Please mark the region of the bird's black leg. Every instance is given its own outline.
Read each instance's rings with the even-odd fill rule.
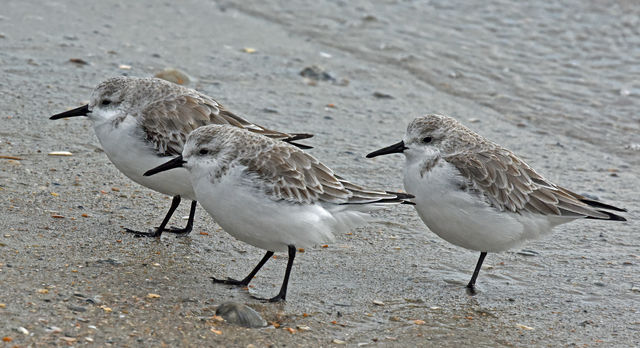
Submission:
[[[487,252],[481,252],[480,256],[476,265],[474,272],[470,281],[469,282],[466,287],[468,290],[469,294],[474,295],[476,294],[475,287],[476,280],[484,260],[487,254]]]
[[[188,234],[192,231],[195,214],[195,212],[197,205],[197,201],[193,200],[195,201],[192,201],[190,210],[189,217],[187,224],[184,228],[180,229],[176,228],[171,228],[165,229],[162,231],[177,234],[178,237],[183,236]]]
[[[173,197],[170,209],[163,220],[161,224],[155,231],[143,232],[132,230],[128,228],[124,228],[126,232],[133,233],[137,237],[160,237],[171,217],[176,209],[179,205],[181,201],[181,197],[178,195]],[[192,209],[193,211],[193,204]]]
[[[211,277],[212,281],[216,283],[221,283],[229,285],[247,286],[253,278],[268,260],[273,256],[274,252],[268,250],[264,256],[257,265],[251,272],[249,275],[242,280],[236,280],[231,278],[223,279],[218,279]]]
[[[289,257],[286,270],[285,275],[279,294],[272,298],[267,301],[271,302],[276,302],[285,301],[288,283],[292,267],[296,253],[296,248],[292,245],[288,245],[288,255]]]

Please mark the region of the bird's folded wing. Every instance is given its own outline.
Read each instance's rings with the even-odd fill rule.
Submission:
[[[242,164],[246,166],[250,175],[256,175],[265,183],[263,189],[275,200],[284,200],[294,203],[310,204],[317,202],[323,202],[337,204],[363,204],[398,198],[397,195],[380,191],[368,190],[360,186],[351,183],[335,175],[331,169],[327,167],[312,156],[292,146],[282,143],[277,143],[272,147],[249,159],[245,159]]]
[[[272,138],[287,141],[299,140],[311,137],[311,134],[290,134],[271,130],[248,121],[226,110],[214,100],[203,95],[195,94],[191,95],[178,95],[174,98],[160,100],[147,106],[137,116],[142,127],[146,133],[147,139],[153,143],[159,154],[164,155],[180,155],[187,135],[196,128],[210,124],[227,124],[248,130]]]
[[[449,156],[444,159],[457,168],[462,176],[471,181],[475,188],[482,192],[492,206],[502,211],[508,211],[520,213],[525,212],[552,216],[608,218],[608,215],[593,208],[580,200],[580,196],[549,182],[511,152],[505,149],[495,148],[488,151],[470,151]]]
[[[253,157],[244,159],[241,163],[247,167],[248,174],[258,176],[265,185],[264,191],[275,200],[284,200],[296,203],[303,203],[310,204],[321,200],[336,203],[343,203],[349,200],[350,193],[335,176],[332,170],[325,166],[312,156],[290,145],[277,143]]]

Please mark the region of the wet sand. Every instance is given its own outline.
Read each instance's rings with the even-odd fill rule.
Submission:
[[[584,4],[580,1],[532,5],[493,0],[478,8],[451,1],[416,2],[388,1],[374,6],[362,1],[317,3],[269,1],[251,5],[228,2],[185,1],[173,3],[104,1],[93,4],[73,0],[46,2],[11,2],[0,9],[0,102],[0,155],[20,158],[0,160],[0,330],[5,346],[54,345],[173,346],[332,346],[336,345],[427,346],[640,346],[640,243],[638,237],[638,189],[640,162],[640,87],[636,79],[640,54],[639,7],[631,2]],[[550,238],[526,244],[523,249],[488,256],[478,281],[479,294],[472,298],[463,291],[479,255],[447,243],[428,231],[410,206],[378,212],[370,225],[341,236],[327,248],[310,248],[296,257],[286,304],[263,304],[248,295],[269,296],[278,292],[287,258],[278,253],[245,291],[211,283],[209,276],[244,276],[264,253],[231,238],[199,207],[194,230],[188,238],[137,239],[123,232],[123,227],[142,229],[157,225],[169,207],[170,198],[138,186],[117,171],[102,152],[88,119],[49,121],[48,116],[86,102],[94,85],[112,75],[150,76],[167,67],[179,68],[194,78],[190,86],[211,95],[234,112],[271,128],[314,133],[311,153],[346,178],[362,184],[395,190],[402,189],[400,155],[366,161],[364,154],[400,139],[409,120],[431,111],[451,115],[486,136],[514,150],[547,177],[568,188],[628,209],[626,223],[579,221],[558,227]],[[215,307],[227,301],[245,303],[258,311],[271,325],[263,329],[244,329],[214,320]],[[310,83],[298,74],[309,65],[323,66],[336,80]],[[71,157],[47,156],[50,151],[71,151]],[[175,216],[188,215],[186,203]],[[70,63],[71,58],[81,59],[89,64]],[[186,222],[174,217],[172,224],[180,226]]]

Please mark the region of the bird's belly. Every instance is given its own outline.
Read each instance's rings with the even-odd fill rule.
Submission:
[[[415,195],[416,209],[420,217],[431,231],[450,243],[472,250],[490,252],[504,251],[517,246],[527,239],[533,239],[550,230],[549,222],[544,217],[500,211],[487,203],[478,195],[466,191],[459,188],[451,172],[447,172],[445,168],[434,168],[432,172],[426,173],[424,177],[420,176],[418,171],[413,171],[415,176],[410,174],[405,176],[405,187],[406,191]]]
[[[260,192],[245,185],[239,185],[234,178],[227,178],[213,185],[207,176],[193,182],[198,201],[223,229],[237,239],[262,249],[273,251],[286,251],[289,244],[298,247],[309,247],[313,245],[333,241],[333,232],[336,222],[332,214],[318,205],[304,205],[285,203],[281,201],[273,201]]]
[[[141,185],[161,193],[173,196],[179,195],[184,198],[195,200],[195,195],[188,177],[187,169],[177,168],[147,177],[143,176],[144,172],[170,160],[169,156],[158,156],[153,148],[133,132],[122,126],[111,130],[105,130],[109,127],[96,128],[96,133],[106,155],[119,171],[135,182]]]

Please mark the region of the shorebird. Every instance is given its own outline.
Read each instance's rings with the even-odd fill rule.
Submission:
[[[126,228],[125,230],[139,236],[160,237],[163,232],[169,232],[184,236],[192,230],[195,211],[197,203],[185,170],[178,170],[152,177],[143,177],[144,171],[165,162],[167,157],[181,154],[187,134],[198,127],[210,124],[227,124],[277,139],[291,142],[312,137],[310,134],[292,134],[275,131],[250,122],[228,111],[214,99],[197,91],[156,78],[115,77],[103,81],[94,89],[89,104],[49,117],[53,120],[70,117],[85,116],[91,120],[96,134],[106,154],[116,168],[136,183],[161,193],[173,196],[171,207],[159,227],[148,232],[141,232]],[[192,200],[189,217],[186,227],[181,229],[165,228],[180,202],[182,197]],[[309,146],[295,144],[304,148]]]
[[[311,246],[332,241],[336,232],[344,232],[365,222],[367,212],[387,206],[405,203],[414,196],[408,194],[367,189],[343,179],[312,156],[292,145],[238,128],[225,125],[209,125],[194,130],[188,137],[181,155],[145,173],[152,176],[170,169],[183,167],[187,169],[197,200],[222,228],[237,239],[266,251],[265,255],[255,268],[242,280],[213,278],[215,282],[233,285],[247,286],[254,276],[276,251],[287,251],[289,256],[284,279],[279,293],[268,301],[285,301],[289,277],[297,248]]]
[[[498,252],[516,247],[525,241],[535,239],[549,233],[554,226],[581,218],[604,220],[627,221],[624,217],[611,212],[622,212],[626,210],[594,200],[572,192],[549,181],[509,150],[481,136],[450,117],[439,115],[429,115],[412,120],[402,141],[369,154],[367,158],[394,153],[403,153],[406,158],[404,169],[404,186],[406,191],[415,195],[415,207],[420,217],[429,229],[448,242],[464,248],[481,252],[472,277],[467,287],[471,293],[475,293],[475,283],[482,264],[488,252]]]

